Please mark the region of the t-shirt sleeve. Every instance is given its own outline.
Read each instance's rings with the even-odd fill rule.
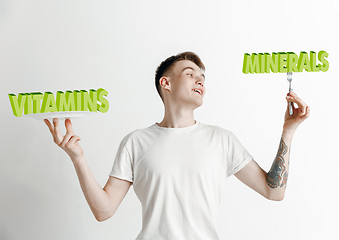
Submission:
[[[227,174],[227,176],[230,176],[236,173],[240,170],[249,162],[253,159],[253,158],[243,146],[233,133],[231,133],[229,140],[228,153]]]
[[[121,142],[116,155],[113,165],[112,169],[109,176],[115,177],[121,179],[133,182],[134,179],[133,174],[133,164],[131,156],[127,148],[126,147],[126,139],[123,139]]]

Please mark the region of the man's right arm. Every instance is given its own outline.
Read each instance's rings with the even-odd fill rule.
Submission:
[[[131,185],[131,182],[113,177],[109,178],[104,188],[99,185],[93,175],[87,163],[83,157],[83,160],[77,162],[74,165],[82,190],[87,201],[95,217],[99,221],[104,221],[112,217],[115,212],[127,193]]]
[[[119,179],[114,177],[109,178],[104,188],[99,185],[93,175],[83,155],[83,151],[79,145],[80,137],[75,135],[73,132],[71,121],[67,119],[65,120],[66,132],[64,137],[60,132],[58,119],[53,119],[53,125],[46,119],[45,122],[49,129],[53,137],[55,143],[65,151],[70,157],[74,165],[82,190],[89,205],[95,217],[99,221],[105,221],[113,215],[127,193],[132,183],[128,181]]]

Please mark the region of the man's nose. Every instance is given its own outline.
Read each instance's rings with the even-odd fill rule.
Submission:
[[[196,81],[196,84],[202,86],[203,88],[204,84],[204,80],[202,79],[200,79]]]

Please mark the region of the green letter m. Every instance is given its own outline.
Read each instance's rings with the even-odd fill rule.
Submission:
[[[242,72],[245,74],[251,73],[252,75],[255,71],[255,73],[260,73],[259,58],[257,54],[256,53],[252,53],[252,57],[250,54],[246,53],[244,55],[243,68]]]

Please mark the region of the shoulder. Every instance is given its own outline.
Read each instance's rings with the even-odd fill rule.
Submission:
[[[136,140],[144,138],[148,136],[154,132],[154,124],[150,126],[149,127],[137,129],[129,133],[122,139],[121,143],[125,145],[126,143],[135,141]]]

